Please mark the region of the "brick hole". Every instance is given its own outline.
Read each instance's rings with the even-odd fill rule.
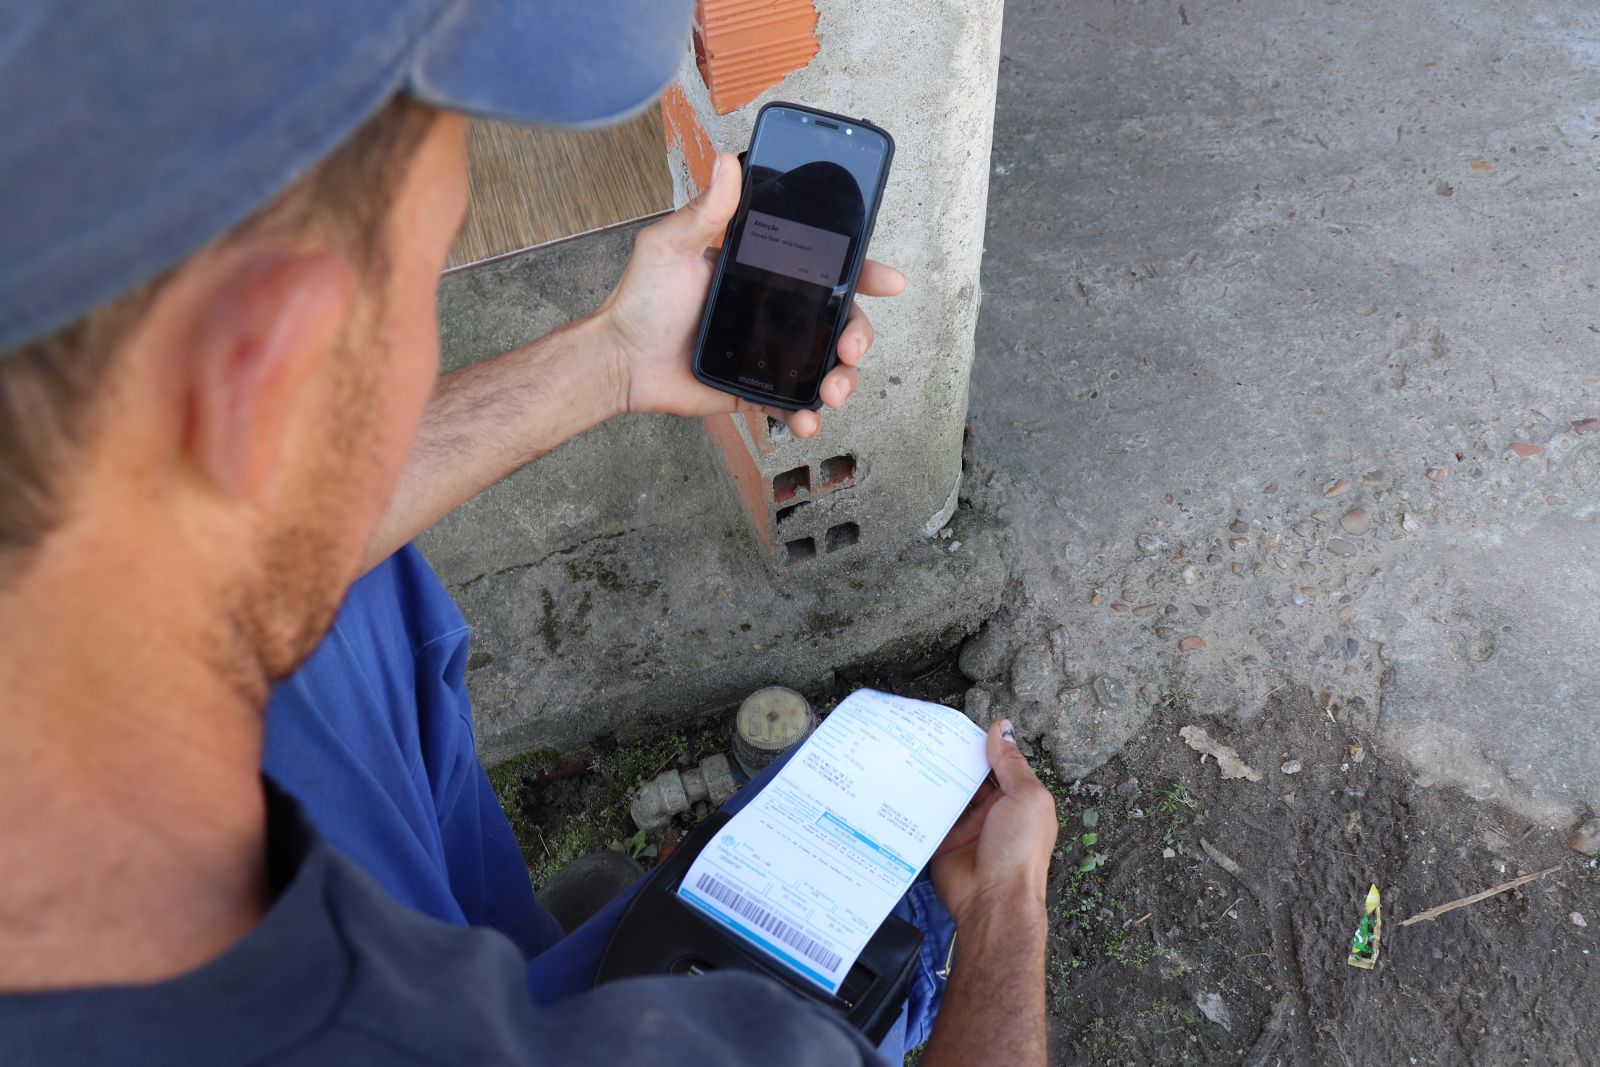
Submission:
[[[825,551],[830,553],[857,543],[860,537],[860,529],[858,524],[853,522],[846,522],[834,526],[828,529],[825,535]]]
[[[788,442],[791,438],[791,434],[786,423],[781,420],[768,416],[766,420],[766,427],[769,440],[775,444],[782,444]]]
[[[775,515],[777,525],[781,527],[803,510],[811,506],[810,502],[800,502],[780,508]]]
[[[794,565],[814,559],[817,554],[815,540],[811,536],[785,542],[786,557],[785,561],[786,565]]]
[[[808,466],[801,466],[779,474],[772,479],[773,500],[780,503],[794,499],[801,490],[810,491],[810,470]]]
[[[855,460],[853,455],[845,454],[823,460],[820,466],[821,486],[823,490],[833,489],[852,483],[855,473]]]

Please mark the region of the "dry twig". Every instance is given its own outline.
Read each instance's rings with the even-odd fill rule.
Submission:
[[[1200,842],[1205,853],[1222,868],[1241,882],[1245,884],[1245,875],[1239,864],[1218,849],[1202,837]]]
[[[1481,892],[1460,898],[1419,913],[1397,924],[1401,927],[1436,918],[1450,911],[1481,901],[1531,882],[1560,869],[1560,864],[1504,882]]]

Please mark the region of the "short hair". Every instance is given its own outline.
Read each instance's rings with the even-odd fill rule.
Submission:
[[[114,352],[145,316],[159,291],[180,268],[181,263],[54,333],[0,356],[0,565],[0,577],[41,542],[64,519],[71,460],[93,437],[93,408],[109,375]],[[384,225],[406,166],[417,151],[438,112],[397,96],[339,147],[261,209],[214,241],[215,246],[267,231],[326,233],[368,276],[388,276]]]

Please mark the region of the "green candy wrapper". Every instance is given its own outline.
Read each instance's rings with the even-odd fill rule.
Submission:
[[[1347,962],[1351,966],[1369,970],[1374,968],[1379,954],[1382,928],[1381,899],[1378,887],[1374,884],[1370,888],[1365,901],[1363,915],[1353,938]]]

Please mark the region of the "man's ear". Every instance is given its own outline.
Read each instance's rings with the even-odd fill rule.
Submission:
[[[268,483],[277,465],[296,405],[305,398],[307,385],[334,352],[353,305],[355,286],[351,267],[333,254],[280,247],[255,248],[220,266],[209,287],[209,299],[194,336],[186,447],[201,473],[227,496],[252,498]]]

